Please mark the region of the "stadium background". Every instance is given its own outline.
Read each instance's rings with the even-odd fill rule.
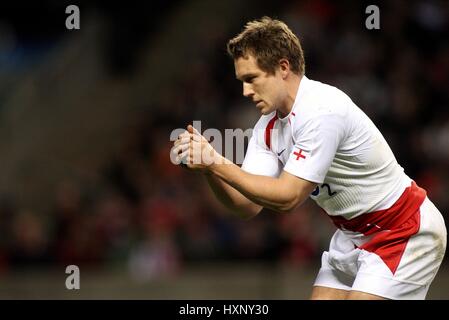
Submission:
[[[306,299],[318,267],[321,252],[326,249],[334,228],[321,210],[309,201],[292,214],[281,215],[266,211],[250,221],[241,221],[225,210],[213,197],[204,179],[171,164],[169,160],[170,132],[194,120],[202,120],[202,128],[251,128],[259,116],[250,102],[241,97],[241,85],[234,77],[233,65],[225,53],[226,41],[238,32],[247,20],[267,15],[284,20],[301,39],[305,53],[307,77],[339,86],[366,112],[381,130],[407,173],[425,188],[448,222],[449,211],[449,31],[449,3],[445,1],[399,1],[379,3],[381,30],[367,30],[365,24],[367,3],[356,1],[259,1],[210,1],[204,0],[135,2],[102,4],[98,1],[55,1],[11,5],[2,3],[0,11],[0,299],[58,298],[215,299],[227,298]],[[431,299],[449,299],[449,272],[447,258],[429,293]],[[72,264],[79,266],[81,273],[81,289],[70,291],[65,288],[65,267]],[[81,29],[69,31],[65,27],[67,4],[77,4],[81,12]]]

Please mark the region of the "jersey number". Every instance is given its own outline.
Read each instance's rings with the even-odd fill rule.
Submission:
[[[327,192],[329,196],[330,197],[336,194],[338,192],[332,192],[329,184],[325,183],[321,185],[321,188],[327,188]],[[320,188],[318,185],[315,190],[312,193],[313,196],[318,196],[320,192]]]

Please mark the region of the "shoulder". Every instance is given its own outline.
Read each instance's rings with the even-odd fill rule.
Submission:
[[[304,106],[304,110],[311,117],[329,114],[344,114],[353,103],[348,95],[337,87],[314,80],[308,80],[308,86],[303,98]]]
[[[308,79],[307,84],[307,88],[301,98],[301,100],[296,112],[297,116],[292,129],[297,132],[307,128],[311,129],[323,126],[328,126],[333,124],[340,123],[339,127],[347,121],[348,116],[354,108],[354,104],[348,95],[336,87],[321,82]]]

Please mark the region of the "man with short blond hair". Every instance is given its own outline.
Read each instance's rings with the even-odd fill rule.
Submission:
[[[311,299],[424,299],[443,259],[446,247],[446,229],[442,215],[428,198],[425,191],[405,174],[383,136],[366,114],[341,90],[306,77],[304,57],[300,42],[283,21],[264,18],[247,23],[243,31],[228,42],[228,53],[234,60],[236,78],[243,82],[243,95],[253,101],[262,115],[255,127],[241,168],[219,155],[202,135],[190,125],[174,144],[173,152],[181,159],[185,159],[190,170],[203,172],[216,196],[229,208],[247,218],[257,215],[264,207],[280,212],[290,212],[310,197],[325,210],[337,228],[329,247],[322,255],[322,263],[313,287]],[[214,161],[201,161],[205,154],[211,155]]]

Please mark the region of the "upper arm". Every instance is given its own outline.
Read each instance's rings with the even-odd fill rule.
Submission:
[[[318,185],[314,182],[309,181],[296,176],[286,171],[283,171],[278,179],[281,187],[281,191],[280,189],[279,192],[283,192],[289,200],[286,206],[285,211],[290,211],[306,200],[306,199],[313,191],[316,187]]]
[[[274,177],[278,177],[281,172],[281,167],[278,159],[272,151],[265,148],[259,144],[257,137],[257,131],[255,131],[249,142],[246,154],[241,169],[249,173],[259,175]]]
[[[308,120],[294,131],[294,145],[284,169],[286,171],[298,177],[318,183],[322,183],[334,159],[340,144],[345,135],[345,118],[338,114],[324,114]]]

